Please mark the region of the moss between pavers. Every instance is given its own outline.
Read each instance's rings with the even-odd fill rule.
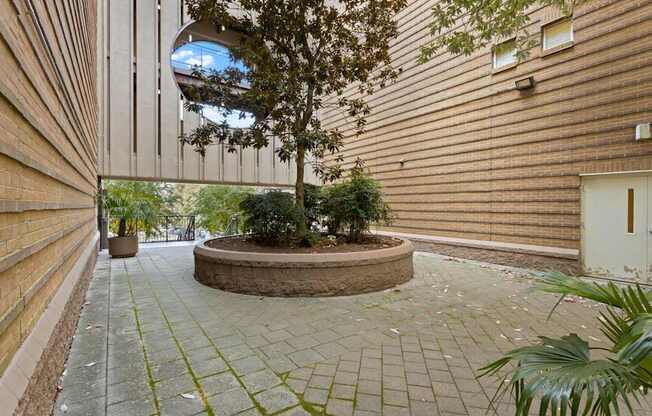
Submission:
[[[199,380],[193,370],[188,357],[174,334],[174,330],[168,319],[166,314],[161,306],[160,301],[156,295],[154,289],[150,284],[154,298],[162,314],[168,328],[172,334],[172,337],[179,350],[193,380],[197,388],[206,407],[206,410],[209,416],[216,416],[208,401]],[[215,350],[218,355],[225,363],[227,370],[220,372],[222,373],[228,371],[233,375],[249,397],[257,410],[264,415],[269,415],[266,411],[256,399],[254,395],[248,391],[242,379],[234,370],[226,359],[223,354],[199,323],[195,321],[199,329],[209,341],[209,343]],[[324,413],[319,411],[309,404],[304,402],[300,396],[295,394],[297,397],[301,406],[312,415],[321,415]],[[286,383],[287,376],[282,380],[282,384],[290,391],[293,391]],[[294,405],[280,410],[273,414],[278,414],[295,407]],[[148,369],[148,375],[153,383],[150,372],[149,365],[146,357],[146,365]],[[154,393],[157,409],[160,411],[156,394]],[[182,299],[179,298],[180,302],[185,305]],[[142,333],[139,333],[142,340]],[[137,318],[137,326],[139,324]]]
[[[148,378],[148,383],[152,392],[154,399],[154,404],[157,412],[160,412],[160,405],[157,396],[155,392],[155,385],[152,373],[147,354],[143,340],[143,335],[138,313],[138,309],[134,305],[133,309],[135,317],[137,331],[140,339],[144,358],[144,360]],[[131,283],[131,279],[127,273],[128,278],[127,283],[129,287],[130,294],[132,302],[135,305],[135,300]]]

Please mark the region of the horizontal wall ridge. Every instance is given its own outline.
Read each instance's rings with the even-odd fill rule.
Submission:
[[[95,193],[90,192],[87,190],[82,188],[67,178],[24,153],[15,147],[5,142],[0,142],[0,153],[18,162],[27,168],[32,169],[57,181],[73,189],[89,196],[96,197]]]
[[[430,69],[438,67],[442,64],[461,59],[463,65],[477,60],[483,62],[471,68],[468,72],[472,70],[487,67],[489,62],[488,58],[491,52],[489,47],[468,57],[461,55],[450,56],[447,51],[441,51],[432,58],[425,64],[415,64],[407,69],[403,67],[400,80],[401,82],[412,77],[420,75]],[[615,15],[610,14],[594,23],[596,24],[611,20],[615,18],[639,9],[644,6],[633,6]],[[598,12],[605,8],[618,4],[619,0],[611,0],[606,4],[597,9],[590,10],[589,12],[576,16],[576,20],[582,17],[586,17],[593,13]],[[430,77],[451,71],[462,64],[455,65],[457,66],[445,68],[434,74],[428,75]],[[374,96],[382,97],[387,88],[378,91]],[[353,96],[358,95],[352,86],[349,96]],[[530,58],[519,65],[525,64],[537,58]],[[393,57],[395,61],[409,54],[405,54],[398,57]],[[431,37],[427,34],[424,34],[419,40]],[[417,41],[413,41],[409,45],[421,45]],[[613,29],[603,35],[611,34],[618,29]],[[410,52],[418,51],[421,46],[418,46]],[[411,74],[412,69],[422,68]],[[325,117],[325,123],[333,117]],[[416,55],[411,59],[411,61],[416,61]],[[537,12],[544,7],[536,9]],[[532,25],[539,22],[531,22]],[[419,82],[428,78],[422,78]],[[440,62],[440,58],[445,60]],[[345,90],[345,96],[348,91]]]
[[[48,202],[28,201],[0,200],[0,213],[20,213],[30,211],[43,211],[47,210],[51,211],[54,210],[56,211],[78,209],[88,209],[95,208],[96,204],[82,204],[58,202]]]
[[[95,224],[95,216],[93,213],[89,218],[67,227],[41,240],[21,249],[2,258],[0,258],[0,273],[5,271],[12,267],[21,261],[40,251],[41,250],[64,237],[71,232],[91,223]]]
[[[88,237],[96,233],[95,229],[88,232],[88,234],[74,244],[61,254],[60,258],[52,265],[48,269],[37,281],[36,283],[29,288],[27,292],[23,294],[19,301],[9,308],[9,309],[0,319],[0,334],[18,317],[25,307],[35,295],[65,263],[82,245],[88,241]]]

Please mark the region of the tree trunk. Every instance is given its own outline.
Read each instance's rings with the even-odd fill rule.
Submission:
[[[305,202],[304,179],[305,149],[303,145],[297,145],[296,167],[297,173],[296,175],[295,192],[296,207],[299,208],[302,213],[301,217],[297,225],[297,238],[302,239],[307,235],[308,231],[305,214]]]
[[[125,237],[126,235],[127,228],[126,225],[126,219],[123,217],[121,217],[119,221],[118,236],[119,237]]]

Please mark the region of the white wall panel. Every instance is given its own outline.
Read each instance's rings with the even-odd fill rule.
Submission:
[[[178,30],[180,20],[179,15],[180,9],[177,1],[161,1],[160,15],[161,39],[160,55],[161,75],[161,119],[160,123],[161,129],[161,176],[172,180],[179,179],[179,168],[180,144],[178,139],[179,101],[179,92],[173,77],[170,65],[170,48],[174,41]]]
[[[157,57],[156,36],[152,36],[157,31],[157,0],[137,0],[137,28],[136,59],[137,76],[136,80],[137,90],[137,109],[136,113],[137,133],[137,177],[156,177],[157,149]]]
[[[180,25],[190,20],[185,7],[181,18],[181,0],[160,0],[161,8],[157,10],[158,0],[112,0],[106,2],[105,25],[108,30],[105,55],[109,57],[104,68],[105,93],[103,98],[108,107],[104,141],[99,146],[102,176],[169,181],[197,181],[209,183],[225,182],[283,186],[292,185],[294,172],[288,165],[275,158],[272,145],[260,150],[246,149],[237,153],[226,153],[221,145],[209,146],[205,159],[188,146],[182,149],[178,139],[180,132],[179,113],[180,109],[179,94],[169,62],[169,53]],[[184,131],[189,132],[200,124],[198,114],[184,112]],[[134,53],[136,58],[136,112],[131,111],[134,105],[133,65],[132,61]],[[159,59],[160,63],[161,104],[159,121],[158,95]],[[135,22],[133,16],[133,1],[137,1]],[[134,21],[135,25],[135,51],[133,47]],[[160,12],[160,46],[158,41]],[[136,153],[134,149],[134,129],[136,140]],[[161,128],[159,150],[159,124]]]
[[[217,145],[213,145],[208,147],[204,163],[204,168],[205,176],[204,180],[210,182],[219,182],[223,181],[221,171],[222,171],[221,156],[221,146]]]
[[[257,150],[252,148],[241,149],[242,154],[241,159],[242,163],[241,170],[241,178],[242,182],[247,183],[253,183],[257,182]]]
[[[200,154],[194,150],[191,146],[183,146],[183,162],[182,179],[196,181],[200,180]],[[190,132],[199,126],[200,117],[197,113],[189,112],[184,110],[184,129],[186,132]]]
[[[273,149],[271,144],[259,150],[258,159],[259,157],[258,176],[258,180],[262,183],[274,183],[274,160]]]
[[[235,152],[228,152],[228,146],[223,146],[223,160],[224,172],[223,181],[231,183],[236,183],[241,181],[240,156],[241,149],[237,148]]]
[[[111,139],[110,144],[110,166],[111,174],[121,176],[130,175],[131,143],[131,93],[132,89],[131,36],[130,26],[131,18],[131,1],[127,0],[110,2],[110,17],[109,21],[110,29],[110,57],[108,61],[108,66],[110,74],[110,91],[111,97],[109,111],[109,118]]]

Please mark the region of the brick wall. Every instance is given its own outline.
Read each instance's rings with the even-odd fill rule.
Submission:
[[[55,7],[45,0],[16,0],[0,2],[0,376],[4,373],[59,288],[66,279],[75,262],[87,260],[79,258],[95,236],[96,224],[95,202],[97,167],[96,40],[96,2],[89,0],[62,1]]]
[[[367,98],[371,108],[366,134],[359,138],[353,137],[353,127],[346,115],[336,111],[326,112],[324,122],[327,127],[339,127],[345,135],[344,166],[349,168],[357,157],[364,158],[374,177],[382,182],[386,195],[397,215],[395,225],[385,230],[405,233],[574,249],[580,249],[580,174],[652,169],[652,143],[634,141],[634,125],[652,120],[652,2],[639,0],[594,0],[576,9],[573,17],[575,41],[571,48],[543,57],[540,46],[533,48],[526,60],[512,69],[493,72],[491,47],[467,57],[440,53],[423,66],[416,63],[420,47],[430,39],[427,27],[430,7],[436,0],[412,0],[399,17],[400,35],[391,47],[395,65],[403,69],[398,81]],[[541,26],[559,17],[560,12],[552,8],[532,10],[531,34],[540,36]],[[514,81],[533,75],[537,84],[534,91],[523,93],[515,90]]]

